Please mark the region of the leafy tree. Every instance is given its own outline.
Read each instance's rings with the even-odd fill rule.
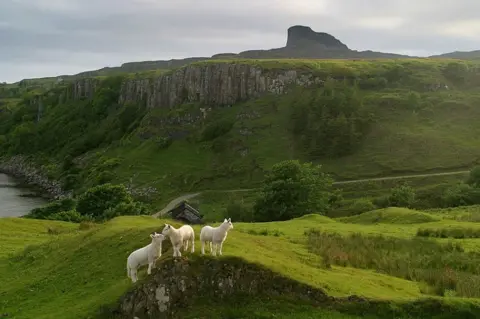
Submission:
[[[310,163],[301,163],[297,160],[287,160],[274,165],[271,170],[267,174],[262,191],[259,198],[254,205],[253,211],[255,220],[260,221],[286,220],[304,215],[310,213],[324,213],[331,207],[332,187],[333,180],[326,174],[321,171],[321,166],[315,166]]]
[[[392,189],[390,196],[389,194],[388,201],[390,206],[399,207],[411,207],[412,205],[415,201],[415,190],[411,187],[405,184],[396,187]]]
[[[348,155],[353,153],[368,130],[370,121],[370,115],[364,107],[361,99],[357,93],[357,88],[343,83],[331,82],[327,81],[324,88],[312,90],[305,90],[302,99],[292,101],[292,122],[291,131],[298,141],[309,154],[314,157],[339,157]]]
[[[468,184],[464,183],[459,183],[448,188],[445,192],[443,196],[443,205],[447,207],[451,207],[466,206],[471,205],[480,204],[480,188],[475,188]]]
[[[130,203],[133,201],[125,186],[123,185],[114,185],[110,183],[96,186],[89,189],[78,198],[77,211],[84,215],[91,215],[98,220],[103,219],[106,211],[111,208],[114,208],[122,203]]]
[[[471,170],[468,178],[467,183],[468,184],[476,188],[480,188],[480,166],[476,166]]]

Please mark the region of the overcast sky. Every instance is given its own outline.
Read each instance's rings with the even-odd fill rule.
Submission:
[[[178,58],[197,56],[208,56],[223,52],[238,52],[250,49],[267,49],[284,46],[286,42],[286,31],[289,26],[300,24],[310,26],[314,31],[331,33],[352,49],[381,51],[425,56],[458,50],[467,51],[480,49],[480,1],[474,0],[240,0],[0,0],[0,81],[12,82],[27,78],[76,73],[108,66],[117,66],[124,62]]]

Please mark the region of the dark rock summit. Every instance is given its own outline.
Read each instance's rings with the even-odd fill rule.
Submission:
[[[327,49],[346,50],[350,50],[347,46],[333,36],[327,33],[313,31],[310,27],[297,25],[298,26],[293,26],[288,29],[288,35],[287,39],[286,48],[290,49],[310,47],[320,49]]]

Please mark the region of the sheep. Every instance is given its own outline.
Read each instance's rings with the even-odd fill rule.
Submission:
[[[189,244],[189,240],[191,244],[191,253],[194,253],[194,244],[195,236],[194,231],[192,227],[188,225],[184,225],[177,229],[173,227],[173,226],[169,224],[165,224],[163,231],[162,229],[162,234],[169,237],[171,241],[174,252],[173,253],[173,257],[181,257],[180,249],[183,245],[185,251],[187,251]]]
[[[224,222],[220,226],[216,227],[208,226],[204,226],[201,230],[200,236],[201,246],[201,252],[203,256],[205,254],[204,249],[206,241],[210,243],[210,251],[214,257],[216,253],[218,246],[219,248],[219,255],[222,255],[223,244],[226,239],[228,231],[233,228],[233,225],[230,218],[228,220],[224,218]],[[213,250],[212,247],[212,242],[213,244]]]
[[[162,243],[165,238],[166,237],[162,234],[154,232],[150,235],[152,242],[146,246],[143,247],[136,250],[129,255],[127,259],[127,275],[132,281],[134,284],[137,280],[137,270],[140,266],[148,264],[148,268],[147,272],[150,276],[151,272],[151,268],[155,268],[155,264],[158,257],[162,256]]]

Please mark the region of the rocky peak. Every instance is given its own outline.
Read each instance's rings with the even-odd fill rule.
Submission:
[[[313,31],[310,27],[297,25],[289,28],[287,41],[286,48],[291,49],[308,47],[322,49],[349,50],[347,46],[333,36],[327,33],[317,32]]]

